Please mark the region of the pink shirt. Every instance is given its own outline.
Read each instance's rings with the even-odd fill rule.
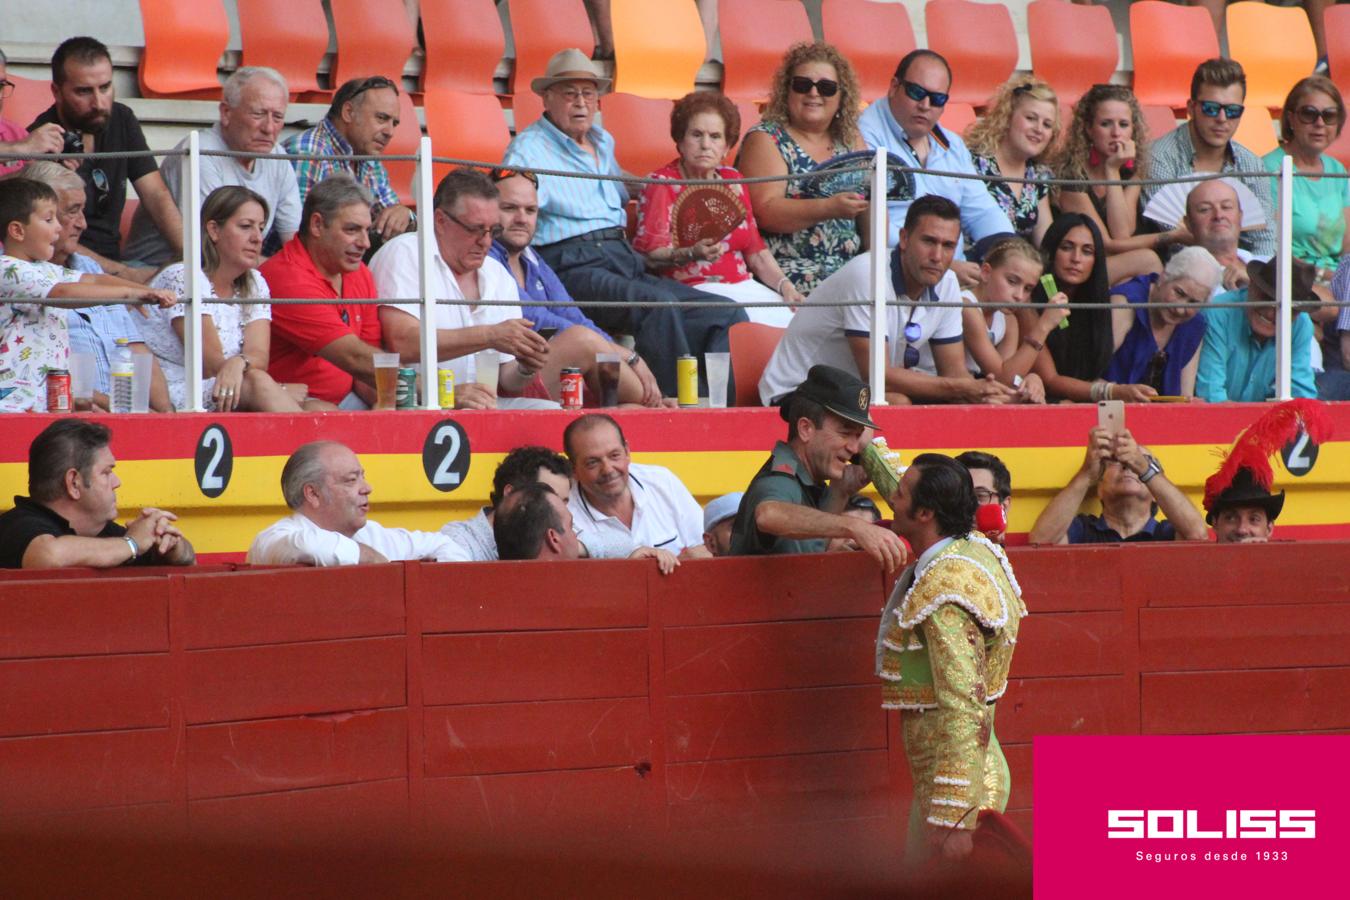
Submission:
[[[28,135],[28,131],[11,120],[0,118],[0,142],[12,143],[24,140]],[[0,176],[19,170],[26,165],[26,161],[16,160],[0,160]]]

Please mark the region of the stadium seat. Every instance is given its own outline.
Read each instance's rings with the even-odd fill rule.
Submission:
[[[1339,161],[1344,165],[1350,166],[1350,129],[1344,129],[1340,137],[1335,140],[1327,150],[1326,153]]]
[[[735,407],[758,407],[762,405],[759,394],[758,383],[767,364],[786,329],[752,322],[742,322],[733,325],[729,331],[730,352],[735,386]]]
[[[269,66],[278,70],[286,80],[292,97],[321,92],[316,74],[329,46],[329,31],[321,0],[236,0],[238,12],[242,47],[241,66]]]
[[[338,86],[350,79],[381,75],[400,83],[405,66],[416,42],[415,32],[409,20],[402,0],[330,0],[337,46],[330,77],[333,85]]]
[[[215,99],[221,95],[221,82],[217,73],[218,63],[229,41],[229,23],[223,3],[218,0],[205,0],[199,3],[183,3],[178,0],[139,0],[145,41],[138,72],[140,91],[146,97],[184,97]]]
[[[549,58],[560,50],[572,47],[579,48],[588,58],[594,50],[594,40],[582,0],[509,0],[510,20],[514,39],[515,57],[512,75],[512,94],[531,93],[530,81],[544,73]]]
[[[438,157],[450,157],[477,162],[498,163],[503,158],[510,136],[500,103],[494,95],[469,93],[458,91],[432,91],[423,95],[428,134],[432,137],[434,154]],[[439,162],[434,166],[436,183],[454,166]]]
[[[1066,108],[1075,103],[1094,84],[1109,82],[1118,65],[1119,55],[1116,30],[1110,12],[1105,6],[1072,4],[1059,0],[1034,0],[1027,7],[1027,27],[1033,72],[1052,86]]]
[[[1248,107],[1263,106],[1274,112],[1282,109],[1286,96],[1295,83],[1310,73],[1318,60],[1310,25],[1304,10],[1299,7],[1282,7],[1247,1],[1231,4],[1227,10],[1227,31],[1230,56],[1242,64],[1246,74],[1247,86],[1246,103]]]
[[[944,56],[954,73],[951,94],[953,100],[979,107],[984,106],[994,91],[1012,75],[1018,60],[1018,47],[1011,15],[1002,4],[978,3],[967,0],[930,0],[925,7],[928,47]]]
[[[1278,143],[1276,124],[1262,106],[1249,103],[1234,135],[1233,140],[1260,156],[1274,149]]]
[[[1139,0],[1130,5],[1130,25],[1134,72],[1133,90],[1141,105],[1165,106],[1180,111],[1189,99],[1191,77],[1200,62],[1221,55],[1211,16],[1205,8],[1182,6],[1158,0]]]
[[[513,131],[518,134],[522,130],[535,122],[542,116],[544,111],[542,98],[527,88],[525,91],[517,91],[512,98],[512,123]]]
[[[426,49],[421,84],[423,92],[445,89],[479,93],[494,93],[494,73],[505,52],[505,38],[500,17],[492,0],[421,0],[420,10]]]
[[[851,61],[860,82],[862,98],[866,103],[887,94],[898,60],[917,46],[908,12],[903,4],[876,2],[872,0],[827,0],[821,7],[823,38],[837,47]]]
[[[422,132],[411,96],[406,92],[400,90],[400,120],[393,137],[386,148],[386,155],[409,155],[418,153]],[[391,184],[403,203],[410,207],[416,207],[416,196],[412,183],[417,164],[410,161],[388,160],[384,162]]]
[[[52,105],[51,81],[24,78],[9,71],[5,78],[15,84],[14,93],[4,100],[3,116],[25,128]]]
[[[795,42],[813,40],[813,33],[804,8],[799,0],[719,0],[719,26],[724,64],[723,92],[732,97],[762,101],[768,98],[773,76],[780,64],[786,50]]]
[[[971,104],[954,101],[949,101],[938,124],[945,130],[963,136],[965,132],[977,119],[976,111]]]
[[[140,201],[137,197],[128,196],[125,200],[119,224],[120,239],[120,243],[125,244],[130,231],[132,221],[135,214],[140,205]]]
[[[616,157],[623,169],[634,175],[646,176],[678,155],[669,134],[669,123],[673,104],[671,100],[646,98],[624,93],[612,93],[602,97],[600,124],[615,140]]]
[[[678,99],[694,89],[695,79],[705,57],[706,41],[697,8],[694,3],[665,0],[627,0],[613,5],[611,14],[615,51],[615,89],[638,97]]]
[[[1156,140],[1165,134],[1169,133],[1177,127],[1177,117],[1170,106],[1143,106],[1141,110],[1149,133],[1150,140]]]
[[[1350,96],[1350,5],[1337,5],[1326,7],[1324,14],[1324,20],[1330,75],[1344,96]]]

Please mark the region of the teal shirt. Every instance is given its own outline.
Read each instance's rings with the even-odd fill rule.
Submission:
[[[1295,257],[1319,268],[1333,271],[1337,268],[1346,228],[1345,209],[1350,203],[1350,182],[1342,178],[1300,178],[1296,170],[1294,180],[1292,249]],[[1276,148],[1262,158],[1265,170],[1278,173],[1285,154],[1284,148]],[[1346,168],[1336,159],[1324,154],[1321,158],[1325,173],[1345,175]],[[1272,183],[1278,209],[1279,182],[1275,179]]]
[[[734,522],[730,550],[730,555],[756,555],[824,552],[828,543],[826,539],[788,539],[760,532],[755,523],[756,506],[765,501],[779,501],[818,509],[825,498],[825,487],[814,482],[802,461],[786,442],[778,441],[768,459],[747,488]]]
[[[1208,402],[1238,401],[1259,402],[1274,396],[1276,355],[1275,339],[1260,341],[1253,336],[1244,308],[1210,308],[1205,311],[1207,326],[1199,362],[1196,383],[1196,395]],[[1310,358],[1310,347],[1313,331],[1311,320],[1307,313],[1298,313],[1294,319],[1291,338],[1291,390],[1294,397],[1315,398],[1317,394]],[[1213,299],[1215,303],[1247,301],[1246,288],[1221,294]]]

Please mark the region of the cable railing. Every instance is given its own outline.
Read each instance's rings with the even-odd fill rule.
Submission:
[[[201,162],[204,157],[273,160],[413,161],[418,165],[413,187],[418,209],[432,210],[434,165],[470,166],[481,169],[521,171],[543,176],[617,182],[625,185],[676,184],[688,186],[766,183],[820,179],[819,172],[721,179],[674,179],[629,175],[603,175],[434,156],[430,137],[422,136],[417,154],[285,154],[201,149],[199,132],[192,131],[184,147],[165,150],[46,154],[42,159],[79,160],[139,157],[186,157],[181,189],[184,259],[201,263]],[[876,150],[871,163],[831,170],[830,176],[868,174],[870,197],[886,197],[888,172],[1006,183],[1083,187],[1116,185],[1153,186],[1224,179],[1279,179],[1276,231],[1277,242],[1276,317],[1276,399],[1291,398],[1291,336],[1295,312],[1350,306],[1348,301],[1292,302],[1292,186],[1294,177],[1311,177],[1294,171],[1291,156],[1284,157],[1280,171],[1203,173],[1167,179],[1131,179],[1125,180],[1034,178],[944,171],[894,164],[884,148]],[[422,384],[435,385],[437,367],[435,309],[438,305],[521,306],[521,301],[493,299],[465,300],[438,299],[431,294],[435,252],[433,228],[421,227],[417,232],[420,298],[342,299],[346,305],[418,306]],[[816,307],[871,306],[869,380],[874,404],[885,404],[886,307],[911,305],[908,301],[886,298],[890,277],[888,252],[871,253],[869,301],[807,301]],[[185,394],[195,411],[203,411],[202,315],[204,303],[256,303],[256,298],[203,298],[201,279],[188,277],[184,331]],[[711,298],[707,301],[633,301],[620,304],[631,308],[680,307],[778,307],[779,300],[742,302]],[[868,226],[872,236],[889,234],[888,202],[870,203]],[[574,296],[571,301],[528,301],[522,305],[548,307],[601,305],[609,302]],[[332,304],[333,298],[270,298],[266,302],[273,305]],[[1207,302],[1213,308],[1267,308],[1270,302]],[[1134,308],[1189,308],[1191,303],[1150,300]],[[1102,302],[1069,302],[1068,310],[1111,308],[1104,298]],[[422,406],[427,410],[439,409],[436,391],[423,390]],[[963,301],[924,301],[925,306],[966,308],[969,304]],[[44,298],[11,298],[18,302],[45,303]],[[141,304],[136,300],[98,300],[102,303]],[[1326,172],[1318,177],[1350,177]],[[62,298],[62,306],[76,298]]]

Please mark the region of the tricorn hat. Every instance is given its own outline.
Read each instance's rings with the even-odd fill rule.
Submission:
[[[602,93],[609,90],[612,80],[604,76],[599,66],[577,48],[567,48],[556,53],[549,59],[544,76],[532,79],[530,86],[535,93],[541,95],[549,88],[558,83],[576,80],[587,80],[595,82],[597,90]]]
[[[1303,430],[1315,446],[1330,438],[1332,426],[1323,404],[1313,399],[1295,399],[1275,405],[1240,434],[1219,470],[1206,481],[1203,503],[1207,523],[1211,524],[1222,509],[1240,506],[1258,506],[1264,509],[1272,522],[1282,510],[1285,493],[1271,494],[1274,473],[1269,459]]]
[[[875,429],[881,430],[869,417],[870,399],[870,389],[857,375],[832,366],[819,364],[811,367],[805,380],[793,391],[783,397],[780,402],[780,415],[785,421],[789,421],[789,409],[792,398],[803,397],[817,402],[830,412],[852,422]]]

